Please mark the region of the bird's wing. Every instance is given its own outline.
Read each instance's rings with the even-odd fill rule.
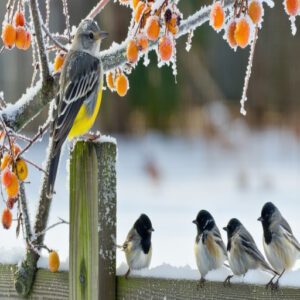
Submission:
[[[135,229],[133,227],[129,232],[125,241],[126,242],[124,242],[122,247],[124,251],[128,249],[129,244],[134,241],[137,241],[141,239],[139,235]]]
[[[61,147],[71,129],[77,115],[83,102],[92,96],[96,97],[96,93],[98,89],[100,77],[100,60],[88,54],[88,53],[73,51],[66,59],[67,65],[63,67],[62,77],[60,82],[61,84],[57,110],[52,129],[52,135],[57,149],[58,151]]]
[[[272,273],[276,273],[275,271],[271,269],[271,268],[266,261],[264,257],[257,247],[257,246],[253,238],[249,232],[245,229],[241,231],[240,230],[239,237],[240,241],[242,250],[244,251],[256,261],[258,261],[262,267],[263,268],[268,271],[271,271]]]
[[[282,229],[284,235],[287,240],[291,243],[292,243],[295,248],[299,251],[300,251],[300,244],[293,234],[291,228],[287,222],[283,217],[280,225]]]
[[[223,241],[219,230],[217,226],[214,226],[213,230],[212,231],[214,239],[219,246],[220,246],[222,250],[224,255],[227,257],[227,251],[225,245]]]

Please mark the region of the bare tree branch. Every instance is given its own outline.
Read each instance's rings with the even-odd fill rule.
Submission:
[[[86,18],[94,19],[103,9],[109,2],[111,0],[101,0],[91,11]]]
[[[47,53],[45,49],[41,24],[40,12],[38,7],[37,0],[30,0],[30,10],[34,28],[38,49],[39,55],[40,65],[43,81],[45,82],[51,77],[50,74],[47,56]]]

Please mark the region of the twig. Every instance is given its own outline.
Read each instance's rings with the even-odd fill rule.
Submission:
[[[44,82],[51,78],[49,68],[48,62],[47,55],[44,43],[42,30],[40,12],[38,7],[37,0],[30,0],[30,10],[34,28],[39,55],[40,65],[42,76]]]
[[[247,112],[246,113],[245,107],[245,103],[247,100],[247,93],[252,70],[255,48],[258,36],[258,26],[256,26],[253,41],[251,47],[248,64],[247,66],[246,73],[244,81],[244,85],[242,95],[242,97],[240,101],[241,105],[240,113],[245,116]]]
[[[101,0],[91,11],[87,16],[86,19],[94,19],[102,10],[109,2],[111,0]]]
[[[44,24],[42,24],[42,28],[46,34],[56,47],[60,48],[62,50],[67,53],[68,51],[66,47],[65,47],[59,42],[55,39],[49,31]]]
[[[40,171],[46,174],[47,175],[48,175],[47,171],[46,171],[42,168],[38,166],[38,165],[31,161],[23,157],[22,159],[26,162],[30,164]]]
[[[45,234],[45,233],[51,229],[52,229],[57,226],[60,225],[64,224],[68,224],[69,226],[69,222],[64,220],[65,219],[59,218],[57,219],[61,220],[51,225],[44,230],[35,234],[34,236],[34,240],[35,239],[40,236]]]

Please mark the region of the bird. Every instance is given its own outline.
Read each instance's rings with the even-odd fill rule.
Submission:
[[[107,37],[108,33],[101,31],[97,23],[91,19],[84,19],[79,25],[69,51],[66,56],[62,69],[59,82],[60,87],[55,102],[50,130],[50,136],[52,139],[52,144],[49,168],[49,175],[47,185],[47,195],[49,196],[53,194],[58,165],[62,146],[67,138],[72,139],[87,133],[93,125],[101,105],[103,80],[103,69],[101,60],[97,56],[100,50],[101,41]]]
[[[151,262],[152,254],[152,243],[151,241],[152,233],[154,230],[150,218],[145,214],[141,214],[139,218],[135,222],[133,226],[130,230],[125,241],[122,246],[119,246],[125,253],[126,260],[128,265],[128,270],[124,277],[127,279],[132,269],[133,270],[139,270],[144,268],[148,268]]]
[[[294,265],[296,261],[300,255],[300,244],[295,237],[289,224],[281,214],[278,208],[271,202],[268,202],[264,204],[261,212],[261,216],[257,219],[262,223],[263,231],[263,245],[266,256],[270,264],[276,272],[280,274],[274,286],[277,288],[279,284],[279,280],[286,270],[290,270]]]
[[[199,284],[200,288],[204,285],[205,281],[205,277],[208,272],[212,270],[220,268],[224,263],[227,259],[227,254],[225,245],[223,241],[219,230],[212,215],[206,210],[201,210],[198,214],[195,220],[191,221],[196,225],[197,229],[197,233],[194,246],[194,250],[197,266],[200,273],[201,277]]]
[[[224,282],[224,286],[229,285],[231,278],[235,275],[245,275],[248,270],[253,269],[261,269],[272,274],[273,276],[266,286],[266,288],[271,287],[272,289],[273,280],[278,273],[270,267],[262,254],[259,250],[252,236],[238,219],[234,218],[229,221],[227,226],[223,228],[227,233],[228,240],[227,247],[228,256],[229,262],[230,267],[234,275],[230,275],[226,278]]]

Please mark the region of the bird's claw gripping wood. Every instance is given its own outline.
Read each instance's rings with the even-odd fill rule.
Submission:
[[[227,277],[223,283],[223,286],[226,287],[230,287],[231,285],[231,281],[230,281],[233,276],[234,275],[231,275],[227,276]]]
[[[198,290],[203,288],[205,284],[206,281],[205,278],[201,277],[202,278],[198,281],[197,286],[197,288]]]

